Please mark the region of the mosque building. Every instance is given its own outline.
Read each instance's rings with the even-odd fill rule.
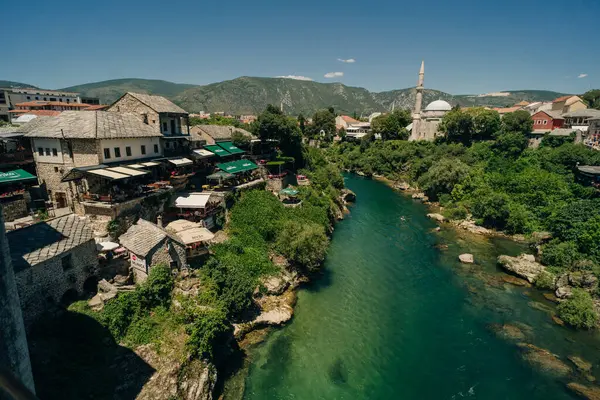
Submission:
[[[449,103],[443,100],[436,100],[428,104],[422,112],[422,105],[424,85],[424,62],[423,60],[419,73],[418,83],[416,89],[416,101],[413,116],[413,122],[406,128],[412,132],[409,138],[410,141],[421,140],[426,140],[433,141],[436,137],[442,135],[439,131],[438,127],[444,115],[453,108]]]

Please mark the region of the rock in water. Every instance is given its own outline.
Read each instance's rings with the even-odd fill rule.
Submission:
[[[569,356],[567,357],[577,368],[577,369],[583,372],[589,372],[592,368],[592,364],[589,362],[577,356]]]
[[[545,267],[535,261],[534,255],[523,254],[518,257],[512,257],[505,255],[499,256],[497,261],[503,268],[527,280],[529,283],[533,283],[539,274],[545,270]]]
[[[516,277],[512,275],[502,275],[502,280],[507,283],[517,286],[520,286],[531,287],[531,283],[530,285],[526,280]]]
[[[600,387],[592,387],[581,384],[574,382],[570,382],[567,386],[569,389],[581,397],[586,399],[593,400],[600,400]]]
[[[429,218],[435,220],[439,222],[443,222],[446,221],[446,218],[442,215],[438,213],[430,213],[426,215]]]
[[[521,340],[525,339],[525,335],[523,331],[518,327],[514,325],[508,324],[501,325],[497,324],[492,324],[490,327],[496,334],[500,338],[512,340]]]
[[[463,263],[470,264],[474,263],[474,257],[472,254],[467,253],[459,255],[459,260]]]
[[[554,354],[549,351],[527,343],[519,343],[518,346],[522,349],[523,353],[522,357],[527,362],[545,372],[555,376],[567,376],[573,371],[569,366],[562,361]]]

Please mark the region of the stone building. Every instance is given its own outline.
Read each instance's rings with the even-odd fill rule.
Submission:
[[[163,156],[159,139],[162,135],[150,126],[142,122],[137,115],[130,113],[111,113],[103,111],[90,111],[84,112],[66,111],[55,117],[39,117],[20,128],[32,141],[32,145],[39,183],[46,185],[49,197],[58,208],[69,207],[73,210],[77,210],[74,202],[76,190],[73,182],[64,182],[63,178],[74,168],[91,167],[109,163],[119,163]]]
[[[96,246],[91,229],[83,218],[70,214],[7,233],[10,250],[25,326],[28,326],[48,310],[66,300],[70,300],[86,291],[95,289],[98,262]]]
[[[0,369],[8,370],[30,390],[35,393],[35,388],[33,378],[26,335],[16,279],[7,238],[4,228],[4,223],[1,206],[0,209]]]
[[[157,225],[143,219],[139,219],[137,223],[131,226],[124,234],[119,237],[119,241],[130,253],[131,268],[136,282],[143,282],[147,277],[152,266],[160,264],[164,264],[177,269],[187,268],[186,246],[178,237],[168,232]]]
[[[250,139],[257,139],[250,132],[244,129],[231,126],[205,125],[198,125],[189,127],[190,137],[189,141],[212,145],[218,142],[229,141],[233,140],[233,134],[238,132]]]
[[[412,132],[408,140],[434,140],[439,134],[439,125],[442,120],[444,115],[452,109],[451,105],[447,102],[442,100],[437,100],[432,102],[422,111],[422,105],[424,85],[424,62],[422,62],[419,74],[418,83],[416,89],[416,99],[412,123],[406,129]]]
[[[110,112],[122,113],[125,112],[136,114],[141,121],[149,126],[162,136],[161,141],[165,156],[175,156],[187,154],[188,144],[187,139],[190,135],[189,128],[189,113],[162,96],[128,92],[122,96],[106,109]]]
[[[557,111],[562,114],[563,113],[569,113],[580,110],[587,109],[587,105],[585,103],[580,97],[572,95],[566,95],[553,100],[552,105],[552,111]]]

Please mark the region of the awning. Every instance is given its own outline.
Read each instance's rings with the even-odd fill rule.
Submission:
[[[230,155],[232,153],[230,153],[223,148],[217,145],[205,145],[204,148],[219,156],[220,157],[225,157]]]
[[[177,166],[184,166],[193,164],[193,161],[190,160],[186,158],[178,158],[174,159],[169,159],[168,161],[173,164]]]
[[[67,182],[83,178],[84,174],[92,170],[107,168],[107,166],[103,164],[98,165],[81,167],[77,167],[70,170],[61,180],[61,182]]]
[[[233,174],[239,173],[243,171],[241,167],[237,164],[237,161],[232,161],[234,162],[224,163],[218,164],[217,167],[223,171],[228,173]]]
[[[179,219],[168,224],[165,228],[167,231],[175,234],[182,231],[194,228],[198,228],[201,227],[201,224],[183,219]]]
[[[183,243],[187,245],[200,242],[206,241],[214,238],[214,234],[207,229],[202,227],[197,227],[182,231],[177,233],[177,236],[181,239]]]
[[[299,193],[298,190],[291,188],[286,188],[282,190],[279,193],[287,196],[294,197]]]
[[[86,172],[86,173],[103,177],[112,180],[117,180],[129,178],[130,176],[116,172],[105,169],[94,169],[96,170],[91,170]]]
[[[235,146],[232,142],[227,141],[225,142],[218,142],[217,145],[221,147],[231,154],[240,154],[244,153],[244,151]]]
[[[175,207],[180,208],[186,208],[197,209],[204,208],[208,202],[211,195],[210,193],[190,193],[190,194],[178,197],[175,202]]]
[[[203,158],[211,157],[215,155],[214,153],[205,149],[196,149],[192,151],[197,155]]]
[[[0,183],[16,182],[34,179],[38,179],[36,177],[28,172],[21,169],[5,172],[0,172]]]
[[[144,175],[150,173],[147,171],[141,171],[133,168],[123,167],[110,167],[112,168],[107,168],[107,170],[120,173],[127,175],[134,176],[139,176]]]
[[[160,165],[160,163],[154,162],[146,162],[142,163],[139,163],[142,165],[146,167],[151,167]]]
[[[139,169],[146,167],[144,165],[138,164],[131,164],[126,167]]]
[[[258,167],[258,165],[251,161],[247,160],[239,160],[238,162],[237,160],[238,165],[245,171],[257,169]]]
[[[121,246],[117,243],[108,241],[109,242],[105,242],[97,243],[96,246],[97,250],[100,252],[112,251],[115,250]]]

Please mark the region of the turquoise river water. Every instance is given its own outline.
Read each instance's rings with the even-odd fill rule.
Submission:
[[[336,226],[322,276],[300,291],[294,318],[287,326],[272,333],[267,340],[250,351],[251,364],[245,384],[244,399],[516,399],[574,399],[564,384],[578,379],[575,374],[558,378],[525,361],[515,341],[498,337],[490,324],[516,324],[525,334],[517,341],[530,343],[555,353],[570,366],[567,356],[578,355],[597,365],[600,354],[600,340],[594,333],[573,331],[555,324],[550,318],[555,306],[534,289],[505,283],[494,259],[500,254],[516,255],[525,249],[522,245],[499,239],[490,240],[445,229],[438,233],[432,233],[435,223],[427,219],[425,207],[409,198],[396,193],[382,183],[347,175],[346,186],[357,194],[357,201],[347,218]],[[465,266],[458,262],[457,255],[467,251],[475,255],[475,265]]]

